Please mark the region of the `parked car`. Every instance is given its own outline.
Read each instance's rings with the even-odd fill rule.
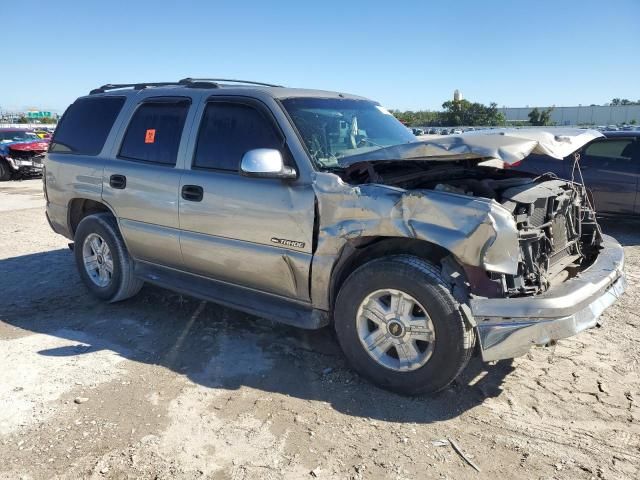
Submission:
[[[552,172],[561,178],[579,180],[581,172],[586,186],[591,192],[596,211],[600,214],[640,215],[640,131],[620,131],[616,132],[604,132],[605,137],[600,138],[587,145],[580,151],[579,170],[574,167],[575,157],[571,155],[560,161],[545,155],[531,155],[513,168],[518,170],[541,174]]]
[[[599,315],[624,292],[623,249],[614,239],[600,233],[581,185],[510,170],[478,166],[487,157],[514,163],[533,150],[559,154],[582,147],[596,132],[579,130],[560,140],[537,131],[508,135],[441,137],[419,141],[391,114],[374,101],[343,93],[295,89],[244,82],[240,88],[228,81],[187,79],[159,84],[106,85],[75,101],[61,118],[45,162],[46,215],[53,230],[73,241],[72,247],[80,276],[91,293],[110,303],[130,298],[149,282],[298,327],[313,329],[332,325],[344,354],[355,369],[381,387],[408,394],[440,390],[456,378],[476,350],[486,362],[523,355],[534,345],[546,344],[595,326]]]
[[[423,129],[419,128],[414,128],[413,127],[412,132],[415,136],[420,136],[425,134],[425,132]]]
[[[5,180],[9,180],[15,177],[41,175],[42,172],[44,155],[48,147],[49,143],[41,139],[32,131],[27,129],[9,128],[0,128],[0,181]]]
[[[49,130],[39,129],[37,129],[33,131],[39,138],[48,140],[49,139],[51,138],[51,132],[47,131]]]

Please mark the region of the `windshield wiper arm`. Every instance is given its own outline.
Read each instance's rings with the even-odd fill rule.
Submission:
[[[367,138],[361,138],[358,143],[359,144],[363,143],[364,142],[368,143],[374,146],[381,147],[379,148],[384,148],[386,147],[370,140]]]

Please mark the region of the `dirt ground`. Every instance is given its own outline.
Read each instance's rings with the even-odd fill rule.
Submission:
[[[0,478],[23,478],[274,479],[337,478],[341,479],[486,478],[630,479],[640,477],[640,224],[607,221],[603,227],[625,245],[629,291],[604,314],[605,325],[563,341],[552,349],[535,348],[528,356],[490,365],[474,359],[460,380],[436,397],[406,398],[375,388],[348,369],[329,328],[310,333],[148,286],[135,298],[112,306],[91,298],[80,282],[66,240],[51,231],[44,217],[40,180],[0,183]],[[451,439],[481,471],[477,473],[447,442]]]

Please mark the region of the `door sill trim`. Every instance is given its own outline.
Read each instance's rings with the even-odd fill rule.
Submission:
[[[135,264],[135,275],[147,282],[171,290],[225,306],[277,322],[306,329],[319,329],[329,324],[329,317],[328,312],[313,308],[310,303],[303,302],[214,279],[139,260]]]

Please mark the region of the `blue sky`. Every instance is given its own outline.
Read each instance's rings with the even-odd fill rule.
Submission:
[[[3,65],[0,80],[0,109],[45,108],[61,111],[75,98],[104,83],[177,80],[186,76],[206,76],[251,79],[297,86],[344,91],[375,98],[391,109],[437,109],[458,88],[468,100],[511,106],[602,104],[614,97],[640,99],[640,0],[539,0],[517,1],[480,0],[436,1],[264,1],[138,1],[32,0],[16,9],[3,8]]]

